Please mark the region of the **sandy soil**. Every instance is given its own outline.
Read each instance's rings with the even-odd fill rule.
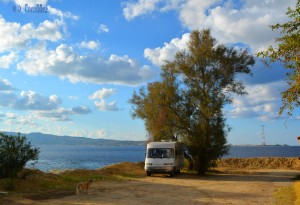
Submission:
[[[89,195],[83,193],[76,195],[70,191],[65,191],[52,193],[29,195],[25,197],[3,198],[0,204],[19,205],[31,204],[48,205],[52,204],[55,205],[78,205],[83,204],[87,205],[98,204],[108,205],[113,204],[179,204],[183,205],[196,204],[274,204],[273,192],[280,187],[292,185],[291,179],[299,174],[299,170],[272,170],[240,171],[236,170],[234,171],[226,172],[205,176],[197,176],[189,174],[181,174],[171,178],[166,175],[155,175],[148,177],[127,180],[113,181],[97,181],[93,183]]]

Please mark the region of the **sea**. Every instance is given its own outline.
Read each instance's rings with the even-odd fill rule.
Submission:
[[[40,152],[38,161],[29,161],[26,165],[27,168],[34,168],[43,171],[75,169],[98,169],[110,165],[123,162],[139,162],[144,161],[146,146],[99,146],[77,145],[39,145]],[[239,158],[262,157],[300,157],[300,146],[231,146],[228,154],[222,157],[225,158]]]

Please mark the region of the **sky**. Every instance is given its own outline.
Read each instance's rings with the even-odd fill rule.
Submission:
[[[167,60],[173,60],[177,51],[186,49],[191,31],[197,29],[210,29],[213,37],[217,39],[218,43],[239,49],[247,49],[253,55],[271,45],[276,46],[275,38],[279,36],[278,31],[272,31],[269,26],[289,20],[285,13],[288,7],[295,7],[297,0],[152,0],[137,0],[123,1],[119,0],[103,1],[92,0],[88,1],[80,0],[0,0],[0,130],[25,133],[38,132],[50,134],[124,140],[146,140],[147,133],[143,121],[131,118],[132,106],[128,102],[134,91],[150,82],[159,80],[160,66]],[[298,145],[296,137],[300,135],[300,112],[297,108],[291,117],[278,114],[281,104],[281,93],[286,87],[286,70],[277,62],[269,68],[264,67],[260,59],[256,59],[256,63],[252,69],[253,76],[237,76],[243,82],[249,94],[242,96],[234,96],[232,104],[224,106],[224,112],[228,124],[232,129],[227,138],[229,144],[262,144],[262,131],[264,130],[266,144],[279,144]]]

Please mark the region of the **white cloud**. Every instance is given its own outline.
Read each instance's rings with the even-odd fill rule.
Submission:
[[[144,57],[148,59],[155,65],[160,66],[164,64],[166,60],[167,61],[171,61],[174,60],[175,55],[179,50],[183,50],[187,48],[187,44],[190,38],[190,34],[188,33],[184,34],[183,34],[181,38],[176,38],[172,39],[169,43],[164,43],[164,46],[162,47],[158,47],[153,49],[147,48],[144,51]]]
[[[16,52],[11,52],[7,55],[4,55],[0,56],[0,68],[8,69],[12,63],[16,61],[17,56]]]
[[[241,96],[235,96],[231,105],[230,111],[226,111],[226,115],[230,117],[237,118],[243,118],[256,117],[262,120],[270,120],[280,118],[279,114],[278,114],[281,101],[281,91],[285,84],[284,82],[280,81],[276,82],[273,82],[265,84],[250,85],[246,85],[246,90],[248,94]]]
[[[211,28],[213,34],[217,39],[223,43],[231,43],[242,42],[245,44],[250,45],[254,52],[264,49],[269,45],[274,43],[275,36],[278,36],[278,32],[270,30],[269,25],[273,25],[278,22],[282,22],[288,20],[285,13],[288,6],[293,6],[295,1],[293,0],[289,0],[267,1],[269,0],[257,1],[247,0],[237,9],[235,5],[231,2],[226,4],[223,6],[219,6],[209,9],[209,14],[204,19],[193,21],[183,14],[181,17],[182,24],[191,29]],[[193,10],[189,10],[188,12],[193,12]]]
[[[57,108],[62,102],[60,98],[59,97],[55,95],[51,95],[48,97],[42,95],[33,91],[22,91],[21,94],[21,98],[20,98],[14,103],[13,107],[16,109],[27,110],[27,109],[32,110],[49,110]]]
[[[208,0],[204,1],[192,0],[188,0],[182,4],[180,9],[179,10],[179,18],[183,25],[189,28],[190,29],[198,29],[203,27],[207,18],[206,11],[217,2],[220,2],[220,0]]]
[[[71,120],[70,116],[75,115],[82,115],[90,113],[91,111],[88,107],[84,106],[76,106],[78,107],[69,108],[65,108],[59,107],[61,108],[45,111],[36,111],[35,113],[38,118],[46,118],[50,119],[54,121],[71,121]]]
[[[78,20],[80,17],[71,13],[72,12],[64,12],[58,9],[54,8],[50,6],[47,6],[47,8],[50,14],[55,15],[61,18],[61,19],[66,18],[72,19],[74,20]]]
[[[253,50],[254,53],[260,50],[265,49],[271,44],[275,44],[274,40],[277,35],[278,37],[278,32],[270,29],[269,25],[273,25],[279,22],[286,22],[287,20],[286,11],[289,6],[294,7],[296,3],[296,0],[279,0],[275,1],[265,0],[226,1],[216,0],[208,0],[204,1],[194,0],[186,0],[182,1],[175,1],[169,9],[177,10],[179,19],[182,25],[190,30],[207,28],[211,29],[213,36],[222,43],[243,43],[250,46]],[[127,3],[123,9],[123,14],[127,20],[131,20],[138,16],[148,14],[157,11],[165,11],[163,8],[167,1],[160,0],[148,1],[138,0],[140,1],[131,2]]]
[[[46,50],[45,44],[38,44],[26,52],[26,58],[17,64],[17,69],[22,70],[28,74],[33,75],[55,75],[64,79],[68,79],[72,82],[89,82],[101,84],[106,83],[126,85],[137,85],[156,76],[156,73],[148,65],[140,66],[137,61],[126,56],[111,55],[109,59],[107,60],[103,58],[95,56],[82,56],[75,53],[72,47],[64,44],[62,44],[54,50]]]
[[[91,95],[89,97],[90,100],[101,100],[99,101],[94,101],[94,104],[98,110],[103,111],[117,111],[121,110],[117,107],[117,102],[115,101],[110,102],[106,102],[106,100],[105,99],[109,97],[116,92],[116,89],[110,88],[112,89],[103,88],[102,89],[95,92]]]
[[[9,91],[13,91],[15,89],[11,86],[13,85],[6,79],[1,79],[0,77],[0,92],[6,91],[5,92]],[[3,100],[2,98],[1,100]]]
[[[99,130],[89,132],[89,134],[87,136],[91,138],[95,138],[97,139],[102,138],[106,139],[104,138],[109,138],[110,134],[107,130],[101,129]]]
[[[33,39],[40,40],[56,41],[61,40],[64,36],[64,24],[61,20],[56,20],[52,21],[46,20],[40,23],[36,28],[33,24],[29,23],[22,25],[19,23],[6,21],[0,14],[0,53],[2,52],[22,49],[23,50],[27,49]]]
[[[33,127],[37,127],[38,124],[35,121],[32,116],[33,115],[24,115],[26,116],[19,115],[15,115],[15,117],[9,118],[6,120],[5,121],[5,125],[8,126],[21,126],[17,129],[20,130],[25,126],[29,126],[33,128]]]
[[[99,129],[97,130],[85,130],[75,131],[70,134],[70,136],[85,137],[91,138],[93,139],[97,139],[101,138],[105,139],[110,138],[111,134],[109,131],[103,129]]]
[[[119,108],[117,106],[117,102],[115,101],[107,103],[104,99],[99,100],[101,101],[95,101],[94,103],[98,110],[103,111],[119,111]]]
[[[116,89],[110,88],[111,89],[103,88],[102,89],[95,92],[90,96],[89,97],[90,100],[100,99],[104,99],[110,96],[116,92]]]
[[[60,98],[58,96],[54,95],[50,95],[49,97],[45,96],[42,95],[33,91],[22,91],[19,96],[13,92],[12,91],[14,90],[11,85],[4,80],[2,80],[0,84],[0,106],[5,107],[7,107],[19,110],[50,110],[58,108],[58,107],[62,102]]]
[[[153,12],[157,8],[157,4],[161,1],[159,0],[150,0],[152,1],[146,0],[140,0],[137,2],[128,2],[126,3],[124,8],[123,9],[123,13],[124,17],[128,20],[131,20],[138,16]]]
[[[0,52],[8,51],[12,49],[16,49],[25,48],[28,43],[29,43],[31,34],[32,26],[31,24],[26,24],[22,26],[18,23],[10,22],[6,22],[4,18],[0,15]]]
[[[44,22],[40,23],[36,30],[31,31],[35,34],[31,37],[36,38],[39,40],[44,40],[57,41],[63,38],[63,34],[61,31],[61,29],[64,25],[63,21],[57,20],[52,21],[46,20]]]
[[[82,41],[80,44],[81,47],[84,48],[93,50],[97,50],[100,46],[100,45],[99,41]]]
[[[78,106],[71,108],[72,113],[75,114],[87,114],[91,112],[91,110],[86,106],[80,105],[82,106]]]
[[[77,96],[69,96],[68,98],[72,100],[78,100],[80,98]]]
[[[8,114],[7,112],[5,116],[9,119],[15,119],[19,116],[14,113],[10,112],[8,112]]]
[[[123,6],[123,14],[126,19],[130,21],[137,17],[142,15],[149,14],[157,10],[164,12],[168,11],[169,10],[178,9],[183,1],[185,0],[139,0],[136,2],[132,2],[134,1],[124,3]]]
[[[103,24],[101,24],[98,28],[98,33],[108,33],[109,31],[109,29],[107,25]]]
[[[67,18],[75,20],[79,20],[79,17],[69,12],[63,12],[48,5],[48,10],[50,14],[60,17],[51,21],[47,20],[42,21],[39,25],[35,25],[32,23],[28,23],[23,25],[19,23],[15,22],[11,22],[7,21],[0,15],[0,53],[2,52],[15,50],[26,49],[31,45],[32,41],[36,40],[41,41],[50,41],[55,42],[59,40],[62,40],[67,32],[65,19]],[[32,5],[30,4],[36,5],[37,3],[45,5],[48,2],[46,0],[38,1],[34,0],[28,1],[24,1],[20,0],[15,2],[21,6],[27,4]]]

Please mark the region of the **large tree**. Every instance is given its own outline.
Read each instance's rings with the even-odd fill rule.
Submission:
[[[280,37],[276,38],[276,43],[278,43],[278,47],[271,46],[265,51],[261,51],[257,55],[265,59],[265,63],[269,66],[269,63],[279,62],[283,64],[285,68],[289,70],[287,73],[288,79],[288,85],[286,90],[282,92],[282,106],[280,110],[280,114],[287,109],[289,114],[291,115],[294,108],[300,106],[300,0],[298,0],[295,10],[289,7],[286,13],[290,19],[288,22],[281,24],[278,23],[274,25],[271,25],[272,30],[280,30]]]
[[[203,30],[201,31],[193,31],[190,36],[187,50],[178,52],[175,57],[174,61],[167,62],[162,68],[161,81],[148,84],[147,89],[143,88],[137,93],[135,92],[130,100],[133,105],[133,117],[143,119],[147,129],[155,142],[162,139],[178,140],[184,142],[188,149],[191,155],[198,174],[204,174],[211,165],[211,162],[227,152],[226,137],[229,129],[225,122],[225,118],[222,111],[224,105],[231,102],[233,93],[241,95],[245,94],[243,84],[235,78],[238,73],[243,73],[247,74],[251,73],[250,68],[254,63],[254,58],[248,54],[246,50],[238,50],[217,43],[216,39],[211,36],[209,30]]]

